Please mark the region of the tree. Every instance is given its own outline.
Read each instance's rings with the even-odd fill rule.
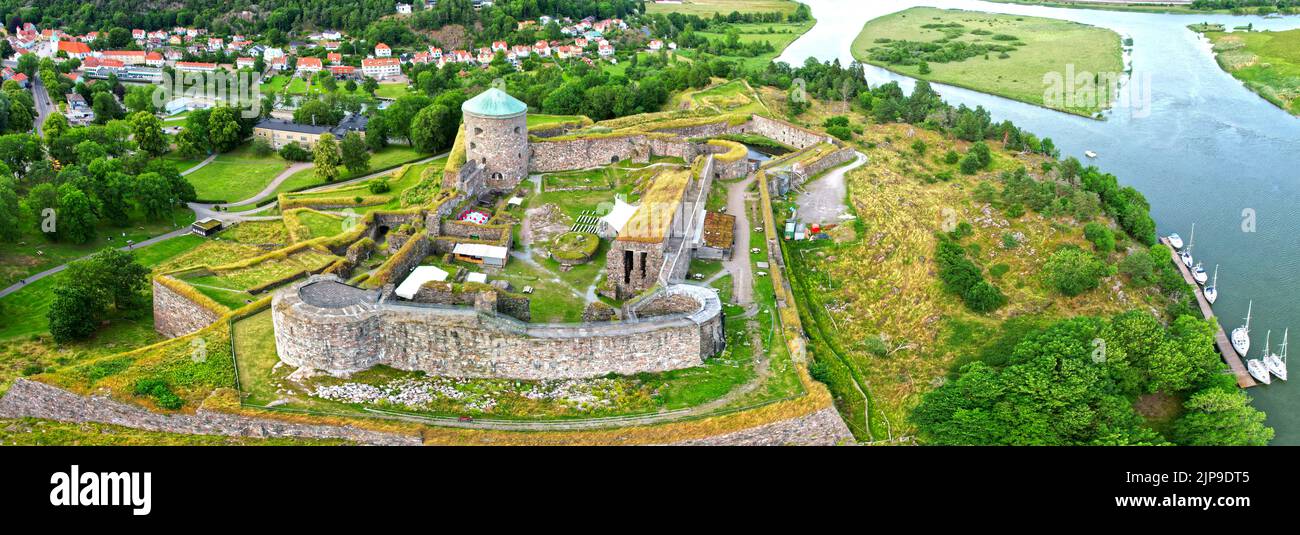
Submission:
[[[11,242],[17,239],[20,235],[20,207],[18,197],[11,179],[7,177],[0,177],[0,241]]]
[[[313,150],[313,158],[315,166],[315,175],[329,182],[336,180],[340,173],[338,167],[342,160],[337,142],[332,134],[326,133],[320,136]]]
[[[55,112],[47,116],[42,126],[46,144],[51,146],[54,140],[59,138],[71,128],[70,124],[65,115]]]
[[[121,119],[125,113],[111,92],[99,92],[94,95],[92,103],[92,108],[95,117],[93,121],[97,124],[104,124],[111,120]]]
[[[312,154],[297,142],[290,142],[279,149],[279,155],[286,160],[296,162],[305,162],[311,160]]]
[[[228,152],[238,146],[243,140],[243,134],[236,109],[228,106],[222,106],[212,110],[207,122],[207,138],[212,148],[218,152]]]
[[[1267,415],[1249,405],[1249,399],[1245,393],[1235,389],[1211,388],[1192,395],[1185,404],[1186,413],[1176,422],[1173,434],[1175,443],[1186,445],[1266,445],[1274,436],[1274,430],[1264,424]]]
[[[60,239],[76,244],[84,244],[95,238],[98,219],[93,210],[90,198],[83,192],[70,184],[64,184],[59,187],[59,206],[55,222],[57,235]]]
[[[360,133],[356,132],[348,132],[343,138],[340,144],[341,156],[343,165],[354,175],[358,175],[370,169],[370,160],[371,156],[365,143]]]
[[[145,213],[146,217],[152,220],[160,220],[169,215],[176,202],[171,186],[166,179],[156,173],[143,173],[135,177],[131,195]]]
[[[128,88],[123,98],[123,102],[130,111],[134,113],[154,111],[153,97],[155,88],[152,86],[133,86]]]
[[[1087,239],[1094,244],[1097,251],[1103,253],[1108,253],[1114,250],[1115,246],[1115,237],[1112,231],[1104,225],[1096,222],[1090,222],[1084,226],[1084,234]]]
[[[295,110],[293,115],[294,121],[301,124],[322,125],[335,125],[341,120],[341,114],[328,104],[319,99],[312,99],[303,103]]]
[[[89,337],[112,310],[125,315],[134,315],[148,308],[148,303],[144,291],[148,283],[149,270],[135,261],[132,254],[107,247],[88,259],[71,262],[65,273],[57,279],[53,291],[54,297],[47,315],[51,333],[56,341],[60,343]]]
[[[445,139],[441,125],[450,118],[450,110],[440,104],[433,104],[421,110],[415,115],[410,127],[410,136],[413,148],[420,152],[431,153],[442,147],[449,145],[449,140]]]
[[[1049,286],[1066,296],[1075,296],[1098,287],[1102,278],[1108,274],[1107,266],[1088,253],[1074,245],[1066,245],[1056,249],[1044,264],[1043,271],[1045,280]]]
[[[379,151],[388,146],[388,139],[390,131],[387,118],[384,114],[377,114],[372,116],[367,123],[364,139],[369,149],[373,151]]]
[[[140,149],[154,156],[159,156],[167,152],[169,144],[164,134],[162,121],[156,116],[146,111],[140,111],[132,115],[130,120],[133,137]]]

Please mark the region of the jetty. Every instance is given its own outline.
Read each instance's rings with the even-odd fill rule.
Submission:
[[[1222,326],[1214,315],[1211,305],[1205,297],[1202,287],[1195,282],[1190,270],[1179,258],[1176,250],[1169,243],[1167,237],[1161,237],[1159,241],[1170,249],[1171,259],[1179,270],[1187,284],[1192,286],[1202,315],[1207,319],[1212,319],[1215,326],[1216,347],[1233,374],[1239,387],[1244,388],[1254,387],[1258,384],[1250,375],[1245,364],[1232,345]]]

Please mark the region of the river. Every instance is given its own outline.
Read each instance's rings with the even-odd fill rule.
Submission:
[[[1255,30],[1300,28],[1300,17],[1270,18],[1251,16],[1161,14],[1043,7],[967,0],[894,1],[800,0],[810,6],[819,23],[785,50],[779,60],[798,65],[810,56],[823,60],[853,61],[849,46],[868,20],[916,5],[1057,18],[1111,29],[1133,39],[1131,88],[1150,87],[1149,104],[1112,110],[1102,122],[960,88],[934,84],[935,89],[951,104],[981,105],[991,112],[995,121],[1006,119],[1040,136],[1051,137],[1063,154],[1097,166],[1140,190],[1149,199],[1161,236],[1177,231],[1187,241],[1193,222],[1196,226],[1194,257],[1211,272],[1218,263],[1220,294],[1214,309],[1227,330],[1240,326],[1253,299],[1251,356],[1258,357],[1269,329],[1277,346],[1284,328],[1295,326],[1300,337],[1300,246],[1300,216],[1296,209],[1300,196],[1300,120],[1260,98],[1216,65],[1208,42],[1185,26],[1202,21],[1223,23],[1227,28],[1253,23]],[[1300,388],[1277,381],[1248,391],[1276,431],[1275,444],[1300,445]],[[874,85],[896,80],[910,93],[913,79],[867,65],[867,78]],[[1243,222],[1253,212],[1253,232]],[[1083,155],[1088,149],[1099,154],[1093,161]]]

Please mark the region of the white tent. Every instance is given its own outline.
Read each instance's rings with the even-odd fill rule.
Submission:
[[[461,243],[454,246],[453,253],[457,255],[469,256],[478,258],[503,260],[508,256],[509,252],[506,247],[477,243]]]
[[[467,276],[467,282],[487,284],[487,275],[483,273],[479,273],[469,273]]]
[[[638,206],[627,203],[621,199],[616,198],[615,205],[609,214],[600,218],[607,224],[617,233],[621,233],[622,228],[626,225],[627,221],[636,213]]]
[[[407,299],[413,299],[418,290],[427,282],[433,281],[442,282],[448,278],[449,273],[435,266],[419,266],[398,286],[395,292],[397,296]]]

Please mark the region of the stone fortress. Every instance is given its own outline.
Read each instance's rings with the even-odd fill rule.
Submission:
[[[701,247],[705,200],[713,181],[743,177],[754,170],[742,144],[711,139],[729,134],[759,134],[799,149],[817,146],[837,155],[850,152],[825,135],[759,115],[650,118],[630,126],[528,132],[526,104],[493,87],[463,103],[464,121],[442,177],[442,189],[429,204],[415,209],[371,213],[352,236],[313,246],[343,258],[325,270],[281,281],[270,302],[277,350],[283,363],[342,376],[378,365],[445,376],[537,380],[667,371],[698,366],[723,349],[725,340],[721,301],[710,288],[682,283],[692,258]],[[397,296],[396,287],[432,256],[471,262],[490,274],[501,270],[510,259],[516,218],[503,209],[508,195],[524,195],[533,187],[522,183],[532,174],[600,167],[623,161],[645,164],[662,156],[682,159],[647,181],[638,206],[624,205],[624,220],[604,227],[601,235],[610,241],[601,293],[623,304],[616,314],[584,316],[582,323],[532,323],[528,295],[513,292],[504,279],[487,283],[463,279],[414,280],[418,289]],[[155,321],[163,335],[180,336],[207,326],[218,315],[210,314],[183,289],[179,274],[154,279]],[[380,268],[353,283],[344,282],[349,272],[382,243],[389,254]],[[485,212],[486,220],[466,219],[464,213]]]

